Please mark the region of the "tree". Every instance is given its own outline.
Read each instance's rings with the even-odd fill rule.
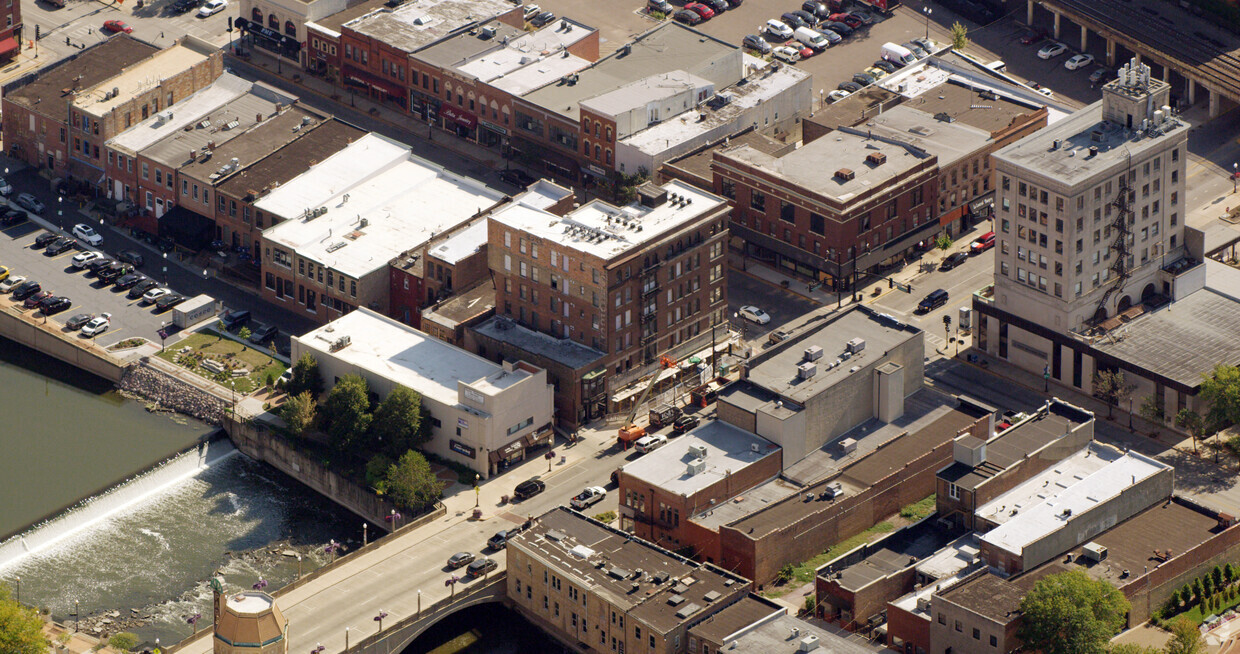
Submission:
[[[1215,586],[1221,588],[1223,587],[1223,575],[1222,566],[1216,565],[1211,572],[1211,575],[1214,581]]]
[[[1194,411],[1186,408],[1180,410],[1175,417],[1175,425],[1180,428],[1188,432],[1193,442],[1195,455],[1197,452],[1197,441],[1204,435],[1204,422],[1202,416]],[[1218,449],[1216,447],[1215,452],[1215,461],[1217,462]]]
[[[317,398],[322,393],[324,386],[317,360],[308,352],[303,354],[293,366],[290,380],[286,384],[286,392],[290,395],[295,395],[308,391]]]
[[[1107,651],[1108,654],[1162,654],[1161,650],[1148,646],[1131,643],[1120,643],[1111,646]]]
[[[953,49],[959,51],[965,49],[970,46],[970,41],[967,36],[968,28],[959,22],[955,22],[951,28],[951,41]]]
[[[1240,367],[1228,365],[1217,365],[1210,375],[1206,375],[1200,387],[1199,397],[1210,407],[1203,420],[1214,429],[1221,429],[1240,422]]]
[[[0,652],[7,654],[43,654],[48,651],[48,643],[43,634],[43,622],[35,609],[24,606],[11,599],[9,587],[0,582]]]
[[[428,442],[431,438],[430,421],[424,419],[420,395],[405,386],[397,386],[379,405],[375,411],[370,434],[375,441],[376,449],[396,456],[405,451]]]
[[[1156,396],[1151,395],[1144,398],[1141,403],[1138,410],[1140,416],[1149,422],[1160,425],[1165,424],[1167,418],[1162,403],[1159,402]]]
[[[248,340],[252,335],[252,331],[246,326],[242,326],[239,330],[237,335],[240,339],[244,340]]]
[[[377,454],[367,462],[365,470],[365,476],[367,484],[374,488],[380,494],[386,493],[386,478],[388,471],[394,463],[393,459],[384,454]]]
[[[108,644],[112,647],[123,652],[128,652],[137,647],[139,640],[136,634],[128,632],[121,632],[114,635],[109,639]]]
[[[791,563],[786,563],[778,571],[776,579],[777,583],[782,584],[786,583],[792,579],[795,573],[795,570]]]
[[[1227,582],[1231,582],[1235,580],[1236,576],[1235,569],[1232,564],[1233,563],[1228,562],[1224,567],[1224,576]]]
[[[414,509],[420,509],[433,503],[440,497],[443,483],[433,474],[427,461],[421,454],[413,450],[409,450],[399,458],[398,462],[390,466],[386,480],[388,496],[398,505]]]
[[[279,415],[285,422],[293,435],[299,436],[304,434],[313,427],[317,416],[317,403],[312,394],[307,391],[288,398],[280,408]]]
[[[1019,633],[1027,650],[1037,650],[1044,654],[1101,654],[1107,651],[1108,640],[1122,628],[1130,607],[1129,603],[1115,587],[1104,581],[1094,580],[1082,571],[1074,570],[1045,577],[1037,582],[1021,601],[1024,620]]]
[[[1112,417],[1112,408],[1120,404],[1133,391],[1133,386],[1127,384],[1127,380],[1123,371],[1097,370],[1093,377],[1093,395],[1108,405],[1108,418]]]
[[[1196,624],[1186,618],[1182,617],[1171,622],[1169,629],[1172,635],[1171,640],[1166,644],[1164,652],[1168,654],[1200,654],[1204,648],[1204,644],[1201,638],[1201,634]]]
[[[1197,603],[1203,603],[1205,596],[1205,591],[1201,579],[1199,578],[1194,580],[1193,585],[1193,594]]]
[[[333,445],[340,451],[345,451],[358,444],[369,430],[373,417],[370,411],[369,391],[365,378],[352,374],[342,378],[330,392],[320,411],[325,429]]]

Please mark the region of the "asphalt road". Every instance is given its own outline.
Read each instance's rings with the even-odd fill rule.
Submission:
[[[791,326],[819,307],[817,303],[801,295],[776,287],[769,282],[730,268],[728,276],[728,311],[734,329],[742,334],[743,340],[751,344],[758,352],[767,342],[769,333],[778,329]],[[739,308],[746,305],[758,306],[770,315],[771,321],[764,326],[742,318],[738,314]]]

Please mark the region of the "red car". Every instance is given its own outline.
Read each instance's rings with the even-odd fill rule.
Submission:
[[[808,58],[814,55],[817,52],[811,48],[807,46],[801,46],[799,51],[802,59]]]
[[[692,11],[698,14],[704,21],[714,17],[715,13],[711,8],[703,4],[694,2],[684,5],[685,9]]]
[[[1021,37],[1019,42],[1023,45],[1031,45],[1039,42],[1049,36],[1046,30],[1041,28],[1037,28]]]
[[[133,28],[129,26],[124,22],[119,20],[106,20],[103,25],[104,29],[116,33],[133,33]]]
[[[970,248],[970,254],[979,254],[994,247],[996,236],[993,231],[983,235],[971,243]]]
[[[841,22],[853,29],[857,29],[863,26],[864,22],[859,18],[848,13],[837,13],[829,16],[828,21],[833,22]]]

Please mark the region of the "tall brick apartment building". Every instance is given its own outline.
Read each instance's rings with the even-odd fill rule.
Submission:
[[[728,206],[723,199],[675,180],[661,187],[648,184],[639,189],[640,202],[621,208],[596,200],[561,216],[518,202],[495,212],[490,221],[488,256],[496,285],[497,313],[531,329],[578,342],[604,352],[612,390],[640,374],[663,355],[681,358],[710,345],[712,327],[726,324],[725,250]]]
[[[5,5],[0,8],[0,15],[3,15],[5,24],[0,29],[0,62],[12,61],[21,51],[23,26],[20,0],[5,0]]]

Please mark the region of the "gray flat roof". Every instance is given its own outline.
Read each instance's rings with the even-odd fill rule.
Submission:
[[[441,325],[454,328],[461,323],[494,309],[496,298],[496,290],[493,281],[488,277],[481,282],[466,291],[460,292],[439,304],[423,309],[423,320],[432,320]]]
[[[1076,427],[1093,419],[1092,414],[1057,400],[1053,400],[1031,417],[1017,423],[986,443],[986,460],[974,468],[958,462],[954,462],[939,472],[938,477],[967,490],[974,490],[981,484],[1063,436]]]
[[[495,316],[480,324],[471,328],[479,333],[527,352],[555,361],[575,370],[595,364],[604,357],[604,353],[569,339],[561,339],[540,332],[536,332],[517,324],[510,319],[499,316]]]
[[[506,41],[526,34],[523,30],[504,23],[497,22],[492,26],[496,28],[496,36],[482,40],[478,35],[464,32],[438,42],[419,51],[414,58],[432,65],[447,68],[452,68],[490,51],[504,49]]]
[[[243,135],[260,123],[277,117],[276,109],[277,101],[266,93],[260,94],[251,91],[217,108],[195,122],[190,130],[179,130],[142,149],[139,154],[167,166],[179,167],[188,163],[190,151],[198,151],[200,155],[210,144],[213,155],[201,164],[189,164],[212,166],[217,169],[229,163],[228,159],[214,156],[214,148]],[[313,115],[296,106],[284,108],[284,112],[298,114],[298,118]],[[234,127],[226,127],[235,123]]]
[[[524,99],[549,111],[558,113],[575,122],[579,119],[579,103],[584,100],[605,94],[631,82],[661,73],[680,70],[711,80],[719,87],[725,87],[741,78],[742,72],[737,47],[672,21],[668,21],[647,32],[609,56],[580,71],[575,84],[549,84],[524,95]],[[736,55],[736,70],[722,69],[716,65],[722,57]]]
[[[781,477],[777,477],[750,489],[724,502],[718,503],[700,512],[692,517],[693,522],[715,531],[720,526],[730,524],[752,513],[759,511],[801,491],[803,486]]]
[[[794,346],[785,346],[749,369],[748,379],[753,383],[802,405],[810,398],[824,392],[847,377],[877,362],[884,354],[922,333],[917,327],[885,318],[867,309],[852,309],[823,325],[814,333],[798,340]],[[822,347],[823,355],[817,362],[817,372],[811,379],[798,379],[798,365],[802,363],[804,350],[812,346]],[[841,358],[847,343],[857,337],[864,338],[865,348],[847,360]],[[838,359],[840,365],[829,368]]]
[[[341,27],[346,27],[395,48],[412,53],[472,24],[484,23],[513,9],[514,5],[506,0],[413,0],[393,9],[384,7],[345,23]]]
[[[240,172],[229,176],[217,188],[221,191],[243,198],[252,195],[257,199],[271,184],[282,184],[305,172],[311,166],[327,158],[366,135],[364,131],[338,119],[332,118],[316,125],[309,131],[293,142],[278,149],[251,165],[243,166]]]
[[[856,591],[907,567],[913,566],[923,559],[928,558],[960,536],[959,531],[943,529],[933,520],[925,520],[893,533],[871,547],[876,548],[859,562],[840,570],[839,584],[844,590]]]
[[[920,107],[915,108],[906,104],[902,104],[881,113],[856,127],[918,147],[937,156],[939,165],[945,167],[982,148],[990,141],[990,132],[962,121],[951,122],[940,120]],[[819,141],[831,141],[830,136]]]
[[[234,158],[238,159],[238,166],[248,166],[264,158],[301,137],[312,133],[316,127],[324,122],[326,116],[310,111],[298,104],[276,116],[257,125],[223,144],[217,143],[212,156],[208,159],[201,158],[182,167],[182,173],[202,179],[207,178]]]
[[[873,654],[876,650],[865,646],[832,631],[827,631],[808,622],[785,614],[773,620],[768,621],[753,629],[736,639],[736,652],[766,654],[773,654],[798,651],[799,644],[811,636],[817,637],[817,649],[807,650],[812,654]],[[788,637],[794,628],[799,630],[798,636],[794,638]]]
[[[125,34],[117,34],[69,59],[65,59],[39,70],[36,77],[26,84],[8,91],[4,95],[4,100],[59,117],[63,116],[68,95],[63,91],[72,88],[87,90],[159,52],[158,48]],[[43,102],[49,103],[46,109],[39,107]]]
[[[961,122],[991,132],[1007,128],[1016,117],[1038,111],[1038,109],[1014,101],[1003,95],[988,94],[983,98],[979,90],[968,88],[954,78],[945,83],[941,84],[930,92],[922,93],[913,101],[918,109],[932,115],[944,113]]]
[[[751,594],[743,599],[719,612],[691,628],[691,633],[700,638],[715,642],[722,642],[730,636],[747,629],[775,614],[785,614],[786,608],[758,595]]]
[[[1240,364],[1240,339],[1236,339],[1236,329],[1240,322],[1240,302],[1207,288],[1193,293],[1181,300],[1146,314],[1117,331],[1115,343],[1106,338],[1095,342],[1094,347],[1101,352],[1194,388],[1202,382],[1202,375],[1212,370],[1217,364]]]
[[[780,447],[765,439],[725,422],[710,420],[687,434],[652,452],[622,466],[625,473],[648,484],[674,494],[690,495],[769,456],[778,455]],[[696,474],[688,474],[687,463],[699,457],[691,451],[696,445],[705,449],[705,470]]]

